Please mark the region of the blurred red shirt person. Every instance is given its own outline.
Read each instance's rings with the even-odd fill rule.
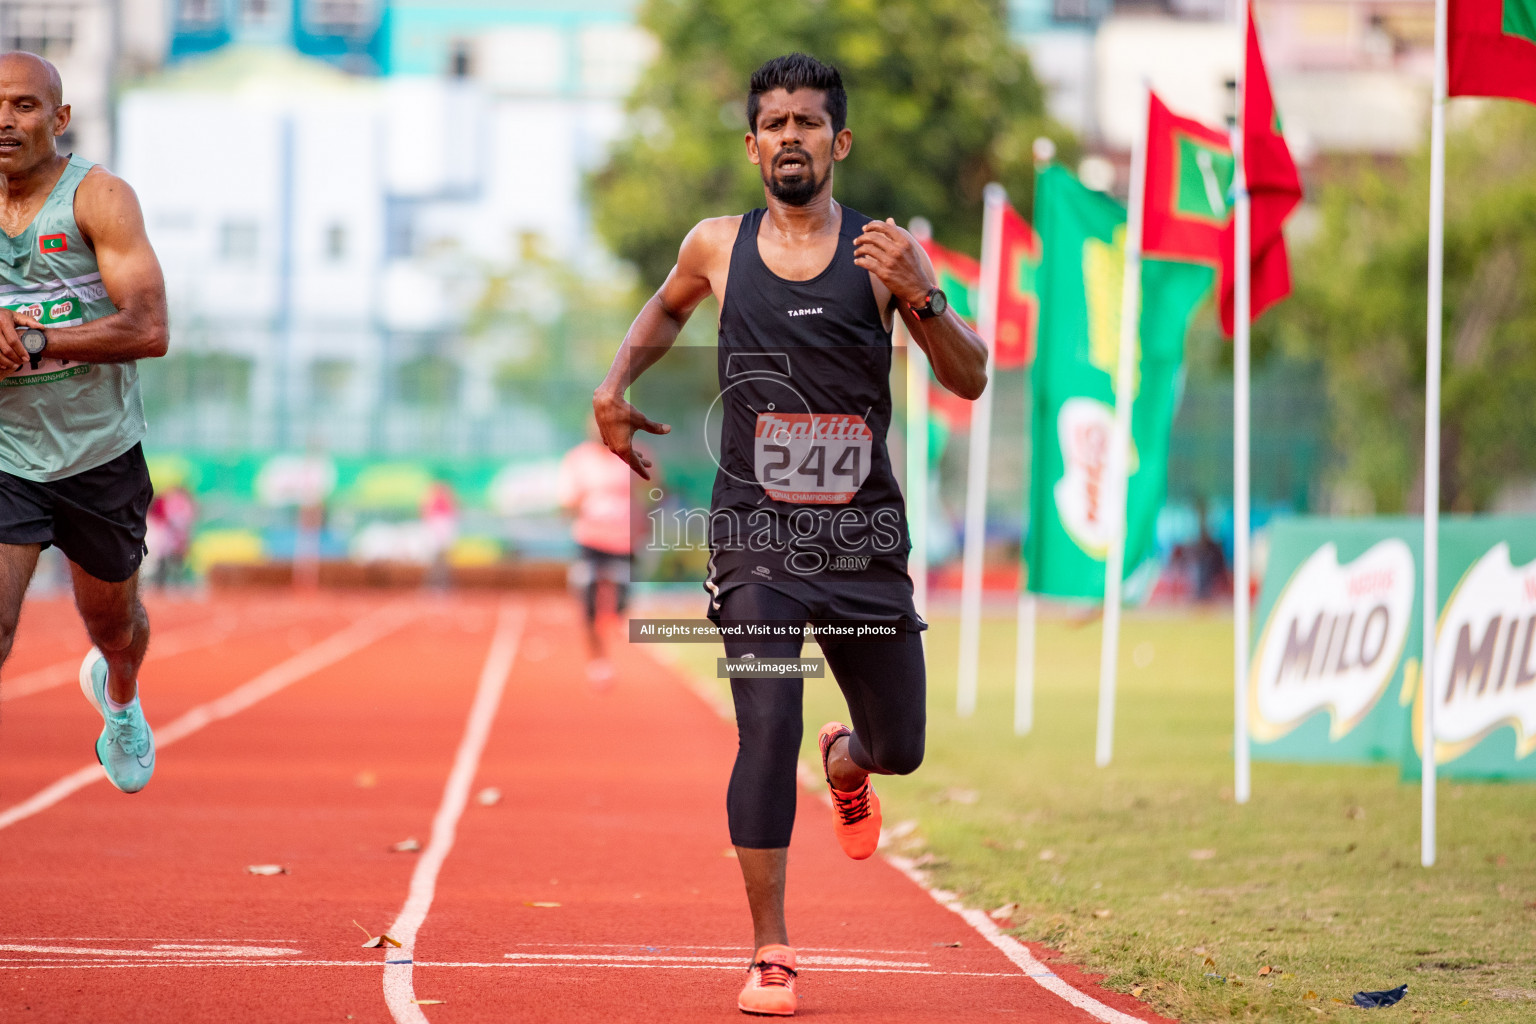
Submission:
[[[559,494],[561,505],[574,514],[573,538],[580,547],[610,555],[629,556],[632,551],[632,474],[627,464],[617,458],[599,441],[586,441],[569,451],[562,462],[559,477]]]

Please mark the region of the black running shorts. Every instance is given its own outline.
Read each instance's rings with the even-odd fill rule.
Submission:
[[[145,554],[146,515],[154,494],[141,445],[135,444],[130,450],[102,465],[69,477],[46,483],[34,482],[0,471],[0,543],[13,545],[40,544],[44,549],[52,543],[89,575],[106,582],[123,582],[135,574]]]

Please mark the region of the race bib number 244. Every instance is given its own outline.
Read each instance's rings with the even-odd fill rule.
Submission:
[[[754,444],[755,476],[769,497],[779,501],[802,504],[845,504],[850,502],[870,473],[873,434],[861,416],[849,414],[785,413],[765,412],[757,416]]]

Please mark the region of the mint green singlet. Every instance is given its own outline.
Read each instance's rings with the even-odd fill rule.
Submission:
[[[50,482],[96,468],[129,450],[145,436],[146,426],[135,363],[89,364],[44,357],[36,371],[24,363],[22,369],[0,381],[0,471],[37,482]],[[74,154],[31,225],[17,237],[0,234],[0,306],[28,313],[48,327],[76,326],[117,312],[103,284],[94,253],[83,237],[74,217],[74,194],[93,164]]]

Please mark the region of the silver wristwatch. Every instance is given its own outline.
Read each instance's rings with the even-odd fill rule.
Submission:
[[[47,335],[44,330],[36,328],[27,328],[20,331],[20,339],[23,346],[30,358],[30,367],[35,370],[39,368],[42,357],[47,347]]]

